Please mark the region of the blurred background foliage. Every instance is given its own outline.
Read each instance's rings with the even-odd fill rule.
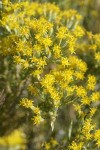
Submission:
[[[73,108],[71,104],[66,105],[68,106],[63,106],[63,107],[59,112],[55,125],[54,131],[52,132],[49,121],[48,119],[48,123],[49,124],[45,123],[40,127],[42,128],[32,126],[28,111],[25,112],[19,107],[14,108],[19,99],[21,95],[27,96],[27,94],[25,88],[27,87],[28,81],[27,79],[26,81],[26,74],[22,72],[19,77],[17,66],[15,68],[13,63],[7,63],[7,59],[3,60],[2,56],[0,54],[0,60],[1,60],[0,64],[2,68],[0,66],[0,92],[1,90],[0,99],[0,137],[1,135],[0,142],[0,146],[1,144],[0,150],[21,150],[25,149],[30,150],[40,150],[41,144],[44,147],[43,143],[48,142],[45,146],[47,150],[49,150],[51,145],[51,150],[54,149],[59,150],[63,150],[65,145],[66,145],[66,137],[67,139],[69,133],[69,129],[71,130],[72,126],[77,127],[78,123],[76,120],[76,116]],[[96,34],[100,33],[100,0],[33,0],[34,3],[34,1],[42,3],[47,2],[54,3],[58,5],[62,10],[75,9],[82,15],[83,19],[82,24],[86,30],[87,30],[95,34]],[[77,55],[78,53],[79,57],[86,61],[88,65],[89,71],[97,76],[98,80],[98,84],[100,85],[100,66],[95,66],[95,63],[92,61],[91,56],[91,52],[87,55],[83,57],[82,53],[81,53],[77,49]],[[100,105],[97,114],[95,120],[98,124],[99,128],[100,126],[100,122],[97,120],[100,120]],[[56,139],[60,142],[59,147],[57,141],[54,139]],[[13,3],[19,1],[15,0],[12,0]],[[15,140],[15,143],[11,142]],[[74,137],[74,133],[73,131],[73,135]],[[71,121],[74,120],[74,122]],[[9,88],[12,87],[14,88]],[[10,100],[10,105],[9,103]],[[22,129],[19,128],[21,127]],[[11,135],[10,137],[8,136]]]
[[[75,9],[82,15],[83,19],[83,25],[87,30],[92,32],[95,33],[99,33],[100,31],[100,1],[98,0],[61,0],[63,1],[59,0],[34,0],[42,3],[45,2],[49,2],[59,5],[60,7],[61,8],[65,10],[71,9]]]

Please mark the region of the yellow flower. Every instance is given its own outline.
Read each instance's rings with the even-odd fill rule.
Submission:
[[[44,72],[43,71],[42,69],[38,69],[34,71],[31,73],[31,74],[39,79],[40,79],[40,75]]]
[[[0,146],[5,146],[5,147],[9,145],[9,147],[19,146],[20,148],[20,149],[25,146],[26,141],[24,133],[20,130],[15,130],[8,135],[1,137],[0,138]]]
[[[56,140],[52,138],[50,141],[50,142],[54,148],[56,145],[58,145],[58,144],[57,140]]]
[[[94,90],[96,83],[96,77],[93,75],[88,75],[87,88],[87,89],[92,90]]]
[[[27,60],[23,59],[19,56],[13,56],[14,62],[17,64],[21,64],[25,70],[26,69],[29,67],[29,62]]]
[[[84,78],[84,74],[81,72],[76,71],[74,74],[74,75],[76,78],[77,79],[83,80]]]
[[[98,108],[90,108],[90,115],[92,116],[96,113],[97,109]]]
[[[87,92],[83,86],[77,86],[76,89],[76,93],[78,97],[82,97],[83,98],[87,96]]]
[[[44,37],[42,41],[41,41],[44,46],[46,47],[50,47],[52,45],[52,41],[50,37],[46,37],[45,39]]]
[[[99,129],[97,130],[96,130],[94,134],[94,138],[96,142],[96,144],[99,148],[100,146],[100,129]]]
[[[33,110],[36,115],[39,115],[40,114],[40,110],[39,107],[34,107]]]
[[[66,35],[67,29],[67,28],[63,26],[61,26],[58,30],[57,36],[56,37],[60,39],[62,39],[66,38],[67,33]]]
[[[69,52],[72,54],[76,53],[75,52],[76,44],[76,40],[77,40],[74,36],[70,35],[69,34],[68,42]]]
[[[91,45],[89,47],[90,50],[93,50],[95,52],[97,48],[97,45],[96,44]],[[96,59],[96,55],[95,55],[95,59]],[[95,53],[96,54],[96,53]]]
[[[82,150],[83,144],[85,143],[82,142],[76,143],[74,140],[70,146],[69,145],[69,150]]]
[[[84,123],[84,125],[82,131],[83,135],[85,136],[87,140],[90,140],[92,138],[92,134],[90,133],[93,129],[94,131],[95,126],[96,125],[92,124],[92,120],[90,119],[86,119]]]
[[[70,64],[69,61],[67,57],[66,58],[62,57],[61,60],[62,65],[63,67],[67,66],[67,68]]]
[[[45,150],[51,150],[51,146],[50,143],[45,143]]]
[[[100,61],[100,52],[96,53],[95,54],[95,59],[98,61]]]
[[[43,67],[47,65],[46,60],[46,58],[41,58],[39,59],[38,60],[37,65],[36,65],[38,69],[45,68]]]
[[[34,48],[33,46],[34,51],[38,52],[42,52],[43,48],[40,44],[34,44]]]
[[[56,59],[61,57],[61,47],[57,45],[54,45],[53,49],[54,55],[54,56]]]
[[[29,63],[26,59],[22,64],[24,69],[27,69],[29,67]]]
[[[100,97],[100,93],[98,92],[93,92],[91,96],[91,98],[92,102],[96,102],[99,101]]]
[[[8,4],[10,0],[2,0],[3,5],[7,5]]]
[[[89,98],[90,97],[85,96],[87,97],[83,97],[81,101],[83,105],[90,105],[90,101],[91,102]]]
[[[23,59],[22,60],[20,56],[13,56],[14,62],[17,64],[22,64],[22,63],[26,61]]]
[[[76,37],[82,37],[84,34],[84,29],[83,31],[82,27],[78,26],[76,26],[75,30],[73,31],[75,32],[73,32]]]
[[[47,88],[51,87],[54,83],[55,81],[55,79],[53,75],[48,74],[46,75],[45,76],[41,81],[42,86],[46,87]]]
[[[34,125],[39,125],[43,120],[43,118],[39,115],[37,115],[32,118],[32,119],[34,123]]]
[[[66,89],[67,93],[67,96],[73,95],[72,94],[75,90],[74,85],[73,87],[65,86],[67,87],[63,89]]]
[[[30,108],[34,105],[33,104],[32,100],[30,100],[26,98],[22,98],[21,102],[20,100],[20,105],[26,108]]]
[[[53,87],[52,87],[48,89],[48,91],[50,94],[50,96],[53,100],[55,107],[58,107],[60,104],[61,94]]]
[[[78,115],[82,115],[82,106],[78,104],[73,104],[75,111],[76,111],[80,114]]]

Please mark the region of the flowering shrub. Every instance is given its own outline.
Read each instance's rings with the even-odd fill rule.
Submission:
[[[57,6],[53,4],[49,3],[39,4],[41,3],[32,3],[26,2],[12,3],[8,1],[2,1],[1,7],[0,24],[0,31],[1,29],[0,38],[0,54],[2,67],[1,70],[3,75],[2,78],[6,81],[6,85],[3,83],[1,87],[6,89],[8,100],[4,101],[6,106],[2,106],[2,113],[1,120],[3,119],[3,115],[7,110],[11,111],[12,116],[17,125],[13,128],[20,126],[20,120],[25,119],[23,120],[28,120],[30,125],[39,128],[49,122],[52,127],[48,129],[54,132],[56,120],[58,116],[59,110],[63,108],[66,105],[71,105],[75,115],[74,119],[71,118],[71,122],[65,142],[60,143],[60,141],[52,138],[47,142],[42,141],[42,147],[38,149],[61,149],[63,146],[63,149],[73,150],[98,149],[100,148],[100,132],[98,126],[98,124],[94,123],[94,116],[98,110],[100,95],[98,82],[99,76],[93,71],[99,68],[100,58],[100,35],[98,34],[93,35],[92,33],[86,31],[81,25],[82,19],[81,15],[79,15],[77,11],[72,9],[63,11]],[[94,65],[94,70],[91,69],[92,62],[88,61],[93,59]],[[77,120],[77,125],[76,129],[73,129],[75,120]],[[28,114],[26,118],[24,111]],[[17,120],[13,115],[15,112]],[[3,130],[6,127],[2,125]],[[22,120],[21,125],[24,124]],[[89,59],[90,55],[92,58]]]
[[[6,136],[0,138],[0,145],[2,145],[1,149],[2,148],[3,150],[3,146],[6,146],[8,149],[9,144],[13,149],[19,149],[17,148],[21,149],[25,149],[25,141],[26,143],[25,139],[24,135],[25,136],[21,130],[14,130],[10,135]]]
[[[100,30],[99,31],[100,17],[100,1],[98,0],[80,0],[82,1],[78,0],[62,0],[64,1],[58,0],[38,0],[40,2],[51,2],[56,4],[60,6],[60,8],[65,9],[63,10],[68,9],[74,9],[78,11],[82,16],[83,20],[82,18],[83,25],[88,31],[92,31],[94,33],[98,33]],[[36,1],[38,1],[36,0],[34,0]]]

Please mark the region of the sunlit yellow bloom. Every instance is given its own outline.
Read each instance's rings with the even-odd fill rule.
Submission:
[[[45,150],[50,150],[51,148],[51,147],[50,143],[45,143]]]
[[[84,123],[83,130],[82,128],[82,132],[88,141],[89,140],[93,137],[92,136],[90,132],[95,128],[95,125],[92,124],[92,120],[90,119],[86,119]],[[86,133],[87,133],[87,134],[86,135]]]
[[[95,54],[95,59],[98,61],[100,61],[100,52],[96,53]]]
[[[21,102],[20,100],[20,105],[26,108],[31,108],[33,105],[33,101],[26,98],[22,98]]]
[[[76,93],[78,97],[85,97],[87,94],[87,92],[84,87],[80,86],[78,87],[76,87]]]
[[[99,129],[97,130],[96,130],[94,134],[94,138],[98,147],[100,147],[100,129]]]
[[[88,75],[87,88],[90,90],[94,90],[96,83],[96,77],[92,75]]]
[[[54,45],[53,51],[54,53],[54,57],[56,58],[60,58],[61,56],[61,47],[57,45]]]
[[[85,96],[87,97],[83,97],[81,102],[82,102],[83,105],[90,105],[90,101],[91,102],[89,98],[90,97]]]
[[[34,123],[34,125],[39,125],[43,120],[43,118],[39,115],[37,115],[32,118],[32,119]]]
[[[0,146],[5,146],[6,148],[9,144],[11,148],[12,146],[13,148],[16,147],[17,144],[20,148],[20,149],[25,147],[26,139],[26,138],[23,132],[19,129],[20,130],[15,130],[12,132],[11,133],[11,134],[1,137],[0,138]]]
[[[67,66],[67,68],[70,64],[68,58],[66,58],[62,57],[61,60],[61,62],[63,67]]]
[[[63,26],[58,29],[57,38],[62,39],[66,38],[66,36],[67,28],[64,26]]]
[[[97,109],[98,108],[90,108],[90,115],[92,116],[96,113]]]
[[[71,145],[69,147],[70,150],[82,150],[83,144],[85,143],[82,142],[76,143],[74,140]]]
[[[75,112],[76,110],[79,114],[80,116],[82,113],[82,106],[78,104],[74,104],[73,107],[74,105]]]
[[[91,98],[92,102],[96,102],[100,100],[100,93],[98,92],[93,92],[91,96]]]

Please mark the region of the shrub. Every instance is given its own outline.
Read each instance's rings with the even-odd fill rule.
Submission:
[[[0,45],[1,69],[1,89],[5,89],[6,96],[5,105],[2,105],[2,109],[0,120],[6,124],[1,124],[2,131],[1,135],[7,134],[7,131],[11,132],[14,129],[19,127],[29,128],[26,132],[27,136],[33,132],[33,125],[35,129],[39,128],[41,132],[49,132],[47,131],[43,131],[49,129],[51,133],[56,132],[55,129],[56,119],[59,118],[58,113],[66,104],[75,113],[73,117],[69,117],[69,121],[66,135],[62,141],[62,142],[53,135],[56,139],[49,138],[43,137],[42,141],[44,149],[67,149],[72,150],[91,149],[96,149],[100,147],[100,133],[98,128],[98,124],[94,124],[94,120],[93,118],[97,111],[100,97],[98,81],[98,75],[92,70],[91,65],[93,64],[95,71],[99,66],[100,56],[99,52],[100,46],[99,34],[94,35],[82,27],[82,18],[77,11],[72,9],[63,11],[56,5],[49,3],[43,3],[45,4],[27,2],[13,3],[7,1],[3,1],[1,6],[0,27],[1,32],[0,37],[1,47]],[[35,149],[42,149],[41,144],[37,142],[37,147],[34,146]],[[13,126],[8,128],[8,124],[14,122]],[[47,126],[48,122],[51,126],[51,128]],[[89,61],[93,58],[93,62]],[[42,129],[44,125],[46,129]],[[27,123],[25,127],[24,123]],[[31,136],[26,138],[32,138]],[[89,59],[90,55],[92,58]]]

